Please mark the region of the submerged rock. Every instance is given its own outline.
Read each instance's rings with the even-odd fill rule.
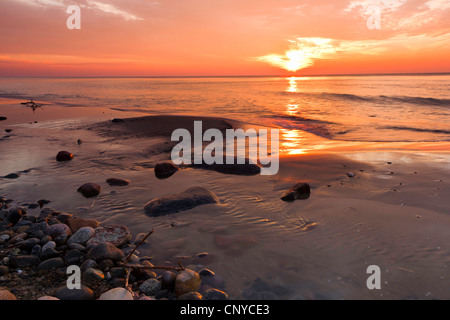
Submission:
[[[129,180],[113,178],[110,178],[105,181],[111,186],[126,186],[130,184],[130,182]]]
[[[73,154],[67,151],[61,151],[57,154],[56,159],[58,162],[69,161],[73,159]]]
[[[77,191],[81,193],[84,197],[89,198],[95,197],[99,195],[102,189],[100,185],[93,183],[87,183],[79,187]]]
[[[204,169],[209,170],[213,170],[222,173],[227,174],[242,175],[249,176],[256,175],[261,173],[261,167],[257,164],[253,163],[249,163],[249,159],[246,159],[244,164],[238,164],[235,158],[235,162],[231,164],[223,163],[225,164],[205,164],[207,163],[199,164],[192,164],[191,166],[194,168]]]
[[[144,208],[146,214],[150,216],[161,216],[191,209],[197,206],[208,204],[218,203],[220,201],[215,194],[205,188],[199,187],[193,187],[177,194],[169,195],[154,199],[147,203]]]
[[[310,188],[309,184],[305,183],[299,183],[289,189],[282,195],[281,200],[290,202],[299,199],[304,200],[309,198],[310,196]]]
[[[173,174],[179,170],[179,168],[173,164],[168,162],[164,162],[164,163],[157,163],[154,169],[155,175],[158,179],[164,179],[168,178],[173,175]]]

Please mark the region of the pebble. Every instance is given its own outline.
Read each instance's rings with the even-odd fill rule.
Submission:
[[[94,236],[95,232],[95,230],[91,227],[83,227],[79,229],[78,229],[75,234],[72,235],[69,239],[67,243],[69,245],[73,243],[83,245],[85,245],[88,241],[90,239]]]
[[[224,292],[220,290],[216,289],[207,289],[204,293],[203,297],[204,295],[205,300],[226,300],[228,299],[228,295]]]
[[[108,242],[104,242],[106,243],[100,243],[92,247],[87,254],[87,257],[98,262],[105,259],[109,259],[113,261],[117,261],[122,260],[126,257],[125,256],[122,251],[112,244]]]
[[[73,159],[73,154],[67,151],[61,151],[57,154],[56,159],[58,162],[69,161]]]
[[[90,268],[83,272],[83,279],[86,283],[93,284],[100,281],[104,279],[105,277],[104,273],[100,270],[92,268]]]
[[[83,285],[82,284],[80,289],[69,289],[67,286],[63,286],[56,290],[55,295],[55,297],[61,300],[92,300],[94,299],[94,295],[93,291],[89,288]]]
[[[160,163],[156,164],[154,169],[155,175],[158,179],[164,179],[168,178],[173,175],[173,174],[179,170],[179,168],[173,164],[168,162],[163,162],[165,163]]]
[[[187,292],[189,293],[182,294],[182,295],[178,297],[178,300],[203,300],[203,298],[201,294],[197,292]]]
[[[44,261],[39,264],[38,267],[39,270],[49,270],[61,268],[65,266],[64,260],[62,258],[58,257],[54,258],[52,258]]]
[[[145,213],[149,216],[156,217],[188,210],[201,205],[218,203],[219,201],[218,197],[210,191],[201,187],[192,187],[180,193],[169,195],[154,199],[147,203],[144,208]]]
[[[0,300],[17,300],[16,296],[7,290],[0,289]]]
[[[126,186],[130,184],[130,182],[129,180],[114,178],[110,178],[105,181],[111,186]]]
[[[114,288],[102,294],[99,298],[99,300],[133,300],[133,296],[127,289],[121,288]]]
[[[77,189],[78,192],[81,193],[84,197],[89,198],[95,197],[99,195],[100,194],[102,189],[100,185],[93,183],[87,183],[85,184],[84,184]]]
[[[132,236],[128,228],[122,225],[111,224],[109,225],[102,226],[95,229],[95,233],[87,243],[88,244],[102,243],[107,242],[112,244],[115,246],[119,247],[131,241]]]
[[[156,294],[161,288],[161,282],[156,279],[149,279],[145,281],[139,286],[139,290],[143,293],[148,296],[152,296]]]
[[[292,201],[299,199],[301,200],[305,200],[309,198],[310,196],[310,188],[309,184],[305,183],[299,183],[285,191],[281,197],[281,200],[289,202]]]
[[[178,274],[175,280],[175,286],[174,291],[176,295],[178,297],[186,293],[195,291],[199,288],[201,283],[201,279],[198,273],[192,270],[186,269],[178,273]]]
[[[61,300],[57,298],[52,296],[43,296],[41,297],[40,297],[36,300]]]

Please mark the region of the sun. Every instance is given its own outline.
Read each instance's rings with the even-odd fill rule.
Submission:
[[[290,41],[290,49],[285,52],[284,55],[272,54],[256,58],[256,60],[265,62],[277,67],[279,67],[288,71],[293,72],[312,66],[315,60],[322,58],[326,55],[335,52],[334,46],[331,43],[332,39],[320,38],[298,38],[294,41]]]

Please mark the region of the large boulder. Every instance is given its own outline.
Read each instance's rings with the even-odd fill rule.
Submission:
[[[150,216],[161,216],[182,211],[188,210],[201,205],[218,203],[219,201],[218,197],[210,191],[201,187],[193,187],[177,194],[169,195],[154,199],[147,203],[144,208],[146,214]]]

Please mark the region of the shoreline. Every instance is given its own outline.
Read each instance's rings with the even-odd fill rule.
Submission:
[[[108,224],[126,225],[132,234],[146,233],[152,228],[155,232],[149,239],[149,246],[142,248],[143,255],[153,255],[159,264],[180,259],[188,265],[197,254],[207,251],[210,261],[207,265],[226,282],[225,290],[232,300],[264,297],[259,290],[261,281],[270,289],[272,299],[445,299],[449,297],[442,280],[450,276],[448,251],[450,219],[446,194],[450,191],[447,143],[357,143],[351,144],[326,140],[304,132],[296,132],[293,137],[284,137],[283,143],[302,134],[300,141],[305,147],[297,154],[289,154],[289,150],[298,150],[298,144],[286,145],[288,151],[280,157],[280,173],[272,177],[231,175],[209,170],[182,168],[165,180],[155,178],[154,165],[168,160],[167,138],[151,132],[159,130],[157,126],[148,128],[144,117],[140,127],[109,128],[111,119],[127,117],[121,113],[108,113],[87,123],[75,121],[66,115],[71,123],[50,119],[34,124],[25,123],[14,127],[10,137],[0,141],[0,158],[4,165],[0,176],[18,172],[18,179],[2,179],[0,194],[22,201],[52,200],[51,204],[56,210]],[[214,192],[220,202],[160,217],[147,217],[144,212],[145,203],[154,199],[180,193],[194,185]],[[280,200],[282,193],[300,181],[311,185],[311,198],[288,203]],[[370,291],[365,287],[366,269],[371,263],[382,266],[384,283],[381,291]],[[75,190],[86,181],[102,185],[102,192],[96,201],[82,197]],[[74,159],[66,163],[57,163],[54,158],[61,149],[74,153]],[[130,186],[122,187],[110,186],[104,182],[110,177],[131,180]],[[163,116],[168,124],[173,119],[192,119],[181,115]],[[209,119],[212,126],[222,119]],[[36,209],[31,209],[29,215],[39,215]],[[96,135],[96,129],[104,130],[104,135]],[[1,130],[10,123],[0,122]]]

